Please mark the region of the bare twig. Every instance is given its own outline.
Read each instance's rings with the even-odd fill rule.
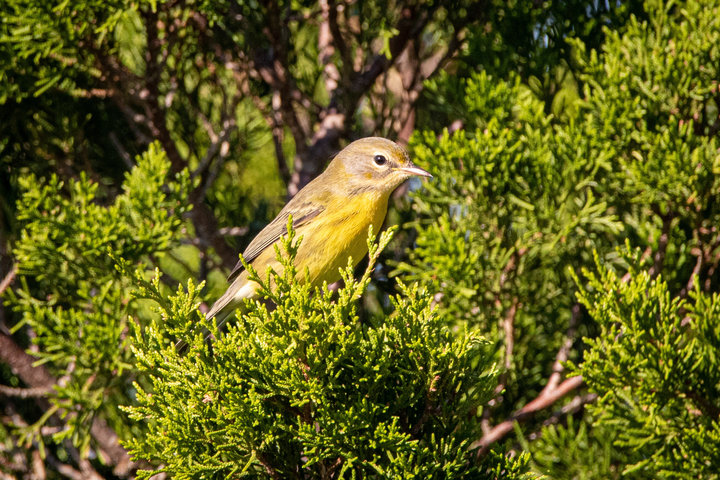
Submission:
[[[332,57],[335,52],[334,43],[341,52],[346,48],[338,29],[337,20],[337,12],[334,5],[330,6],[328,0],[320,0],[320,4],[322,16],[322,20],[319,27],[318,38],[319,59],[323,69],[326,92],[334,92],[338,86],[341,76],[336,66],[332,61]],[[346,62],[343,59],[343,66]]]
[[[587,394],[575,396],[571,401],[557,410],[547,419],[541,425],[545,427],[559,423],[562,419],[579,411],[587,404],[594,402],[599,396],[595,393],[589,393]],[[541,430],[531,433],[528,437],[531,441],[540,438]]]
[[[265,82],[280,94],[280,111],[282,115],[284,125],[288,127],[294,138],[297,152],[302,152],[306,147],[306,140],[311,133],[305,128],[298,115],[293,104],[296,98],[306,97],[298,88],[290,71],[288,63],[288,28],[282,17],[279,4],[276,0],[272,0],[267,3],[267,15],[268,25],[264,31],[271,43],[273,49],[257,56],[255,63],[258,72]]]
[[[696,256],[697,258],[696,263],[685,287],[680,291],[679,296],[681,298],[686,298],[689,293],[695,286],[695,282],[698,278],[703,265],[704,256],[703,252],[698,252]]]
[[[323,17],[323,21],[327,20],[329,29],[332,37],[332,42],[337,49],[342,61],[344,73],[347,74],[349,80],[352,67],[352,57],[345,41],[346,36],[351,35],[350,31],[344,35],[340,30],[338,19],[338,12],[337,3],[333,0],[329,0],[329,2],[323,1],[321,3],[321,12]],[[327,7],[323,8],[323,3],[329,4]]]
[[[46,458],[46,462],[64,476],[72,480],[84,480],[86,478],[82,472],[74,468],[70,465],[60,462],[51,455]]]
[[[503,328],[505,335],[505,357],[504,364],[506,371],[512,366],[512,360],[514,345],[514,322],[518,307],[518,297],[513,297],[511,305],[503,320]]]
[[[237,252],[226,243],[222,235],[218,235],[218,223],[213,211],[205,202],[193,203],[194,207],[191,213],[191,217],[199,240],[196,244],[200,249],[205,250],[208,246],[212,246],[215,251],[220,257],[225,268],[231,269],[236,264],[238,259]]]
[[[471,449],[478,449],[477,456],[479,458],[483,457],[487,452],[491,444],[500,440],[512,430],[515,422],[523,421],[529,418],[537,412],[550,406],[571,392],[579,388],[583,385],[583,379],[581,375],[567,379],[552,390],[544,389],[536,398],[514,413],[507,419],[494,427],[478,441],[471,445]]]
[[[218,235],[229,236],[242,236],[246,235],[249,231],[249,227],[223,227],[218,230]]]
[[[32,473],[31,478],[39,480],[44,480],[47,478],[45,466],[40,450],[33,450],[31,456],[32,457],[31,468]]]
[[[412,73],[403,77],[404,88],[400,108],[395,108],[395,128],[398,132],[398,140],[404,143],[408,142],[415,126],[415,107],[427,79],[436,74],[458,52],[461,45],[464,30],[467,20],[454,26],[454,32],[445,49],[441,49],[424,59],[413,62]]]
[[[52,389],[49,387],[25,388],[17,388],[4,385],[0,385],[0,395],[11,397],[24,398],[22,399],[28,398],[41,397],[47,395]]]
[[[115,148],[128,169],[132,170],[135,166],[131,156],[119,140],[115,132],[111,131],[108,136],[111,142]]]
[[[28,354],[14,342],[11,336],[0,333],[0,360],[9,366],[13,374],[18,376],[27,385],[34,388],[45,388],[49,389],[56,383],[56,379],[43,367],[33,365],[35,358]]]
[[[18,269],[18,264],[14,264],[10,270],[3,279],[0,283],[0,296],[7,289],[14,280],[16,276]]]
[[[506,420],[491,428],[487,424],[483,425],[483,437],[470,447],[478,449],[477,458],[482,457],[488,450],[490,445],[499,440],[512,431],[514,422],[526,420],[535,413],[548,407],[572,391],[582,386],[583,380],[581,376],[572,377],[560,383],[564,368],[563,364],[567,359],[574,340],[576,328],[581,314],[581,309],[579,303],[572,306],[572,312],[565,340],[557,353],[552,372],[545,387],[536,398],[515,412]]]
[[[280,108],[281,98],[279,92],[275,92],[272,97],[272,114],[265,114],[266,120],[271,128],[276,159],[280,175],[286,187],[290,180],[291,174],[289,170],[288,163],[284,152],[282,143],[284,138],[284,131],[282,117],[280,113]],[[257,102],[261,101],[258,97]]]
[[[650,276],[653,278],[657,277],[661,272],[666,255],[670,231],[674,217],[671,215],[666,215],[662,217],[663,222],[661,234],[658,240],[658,247],[653,258],[654,261],[652,266],[649,271]]]
[[[581,314],[581,306],[577,303],[571,307],[571,316],[563,344],[558,351],[553,367],[553,372],[550,377],[546,386],[543,391],[555,389],[560,381],[564,368],[563,363],[567,361],[568,356],[575,338],[577,324],[578,324]]]
[[[517,297],[513,297],[511,304],[502,321],[502,324],[505,336],[505,358],[504,363],[505,371],[501,374],[498,385],[495,390],[498,396],[505,388],[507,377],[507,370],[512,366],[512,355],[514,347],[514,323],[517,312],[519,301]],[[511,273],[515,271],[519,260],[527,252],[527,248],[520,248],[512,254],[502,271],[499,281],[498,290],[495,294],[495,303],[497,307],[502,305],[501,295],[502,290]],[[485,420],[484,428],[489,428],[489,416]]]
[[[286,186],[290,180],[290,173],[287,160],[283,148],[284,130],[282,116],[280,112],[280,95],[277,91],[272,94],[272,109],[259,96],[252,92],[249,81],[250,73],[250,67],[246,62],[242,61],[242,55],[240,55],[241,61],[226,59],[225,65],[232,73],[239,91],[241,92],[244,97],[250,99],[266,121],[272,132],[273,142],[279,173]],[[301,105],[312,112],[316,109],[315,105],[308,102],[301,101]],[[226,57],[223,51],[216,54],[222,58]]]
[[[13,341],[11,336],[0,333],[0,360],[10,366],[12,372],[20,378],[25,384],[34,389],[50,389],[59,382],[41,365],[34,365],[35,358],[27,353]],[[120,474],[126,474],[134,466],[125,450],[119,445],[118,438],[114,430],[107,425],[104,421],[96,417],[91,426],[91,434],[101,449],[107,456],[110,463],[115,466],[115,473]],[[64,410],[60,409],[57,415],[57,419],[62,419]],[[48,402],[41,397],[36,400],[42,402],[47,408]]]
[[[203,202],[209,188],[211,187],[220,171],[229,152],[229,138],[236,125],[234,110],[236,103],[234,103],[232,108],[233,112],[223,122],[222,130],[216,135],[210,126],[211,138],[211,143],[199,165],[191,174],[192,177],[199,176],[204,177],[203,180],[193,196],[193,203]],[[220,158],[213,165],[213,161],[216,157]]]

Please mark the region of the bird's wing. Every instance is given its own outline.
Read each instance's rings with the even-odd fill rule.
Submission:
[[[245,261],[250,263],[262,253],[266,249],[287,233],[287,224],[289,216],[292,215],[293,219],[293,228],[297,228],[305,224],[322,212],[325,207],[317,202],[309,201],[299,201],[295,202],[291,200],[272,222],[265,227],[251,242],[243,254]],[[227,280],[231,281],[241,273],[244,268],[239,260]]]

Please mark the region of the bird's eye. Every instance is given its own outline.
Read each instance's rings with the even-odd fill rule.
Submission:
[[[387,158],[383,155],[375,155],[373,159],[376,165],[381,166],[387,163]]]

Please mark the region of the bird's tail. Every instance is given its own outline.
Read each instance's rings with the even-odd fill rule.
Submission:
[[[252,282],[244,282],[241,284],[237,279],[227,290],[213,305],[206,315],[207,319],[214,319],[218,329],[222,328],[228,318],[242,302],[243,299],[252,297],[255,293],[256,285]],[[180,340],[175,345],[177,352],[182,353],[187,349],[188,345],[186,341]],[[208,341],[213,334],[205,328],[204,331],[205,340]]]

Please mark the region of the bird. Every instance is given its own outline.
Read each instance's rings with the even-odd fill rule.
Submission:
[[[241,256],[251,265],[263,280],[269,266],[277,272],[283,271],[274,247],[287,233],[288,220],[292,216],[292,226],[297,235],[302,237],[295,258],[295,268],[304,275],[298,275],[298,282],[308,278],[312,285],[332,284],[340,279],[340,269],[346,266],[350,257],[355,265],[368,253],[367,238],[369,227],[377,234],[385,219],[389,197],[396,188],[413,176],[432,177],[430,173],[414,164],[406,150],[395,142],[381,137],[367,137],[353,141],[335,156],[324,171],[298,192],[279,213],[250,243]],[[214,318],[218,329],[244,300],[255,298],[259,285],[248,278],[248,272],[239,260],[228,278],[229,286],[226,291],[212,306],[206,315],[208,319]],[[188,345],[181,340],[176,346],[180,352]]]

